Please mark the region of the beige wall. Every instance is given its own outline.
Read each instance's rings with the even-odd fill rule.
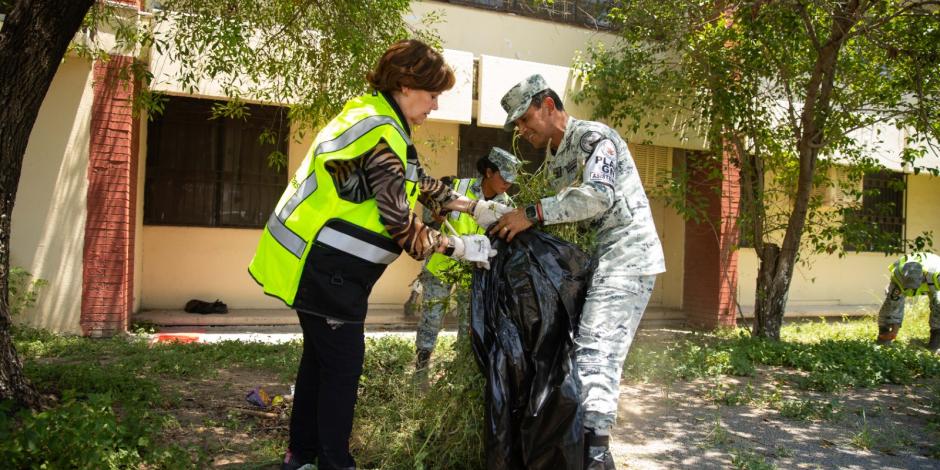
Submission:
[[[443,4],[439,2],[422,2],[414,1],[411,6],[416,20],[429,12],[442,12],[442,21],[435,26],[445,48],[471,52],[476,57],[487,55],[567,67],[572,67],[576,56],[587,50],[592,43],[615,44],[616,37],[610,34],[570,25],[470,7]],[[684,139],[676,137],[672,131],[663,129],[660,134],[652,136],[645,135],[639,136],[623,135],[630,140],[647,141],[654,145],[690,149],[702,149],[706,143],[692,132]],[[570,97],[565,100],[566,109],[573,115],[582,119],[591,119],[591,108],[585,104],[576,104]],[[572,81],[572,92],[580,86]]]
[[[818,306],[847,306],[868,305],[875,306],[883,301],[885,287],[888,281],[887,267],[896,257],[877,253],[851,253],[842,258],[834,255],[819,255],[811,257],[809,266],[798,265],[793,277],[788,302],[789,308],[809,305]],[[758,261],[754,249],[746,248],[739,252],[739,279],[738,292],[740,304],[744,307],[752,307],[755,302],[756,277],[758,268]]]
[[[935,252],[940,252],[940,177],[922,174],[920,175],[908,175],[907,184],[908,184],[906,213],[907,221],[907,237],[913,238],[925,232],[933,232]]]
[[[220,299],[228,304],[230,308],[277,308],[284,305],[279,301],[266,296],[248,274],[247,268],[260,235],[260,230],[219,228],[144,226],[143,235],[143,265],[141,309],[182,309],[187,301],[194,298],[210,301]]]
[[[11,265],[25,268],[35,276],[49,282],[42,292],[37,306],[15,320],[62,332],[80,333],[79,321],[81,306],[84,234],[88,178],[90,112],[93,99],[90,63],[82,59],[68,58],[61,63],[42,105],[31,135],[24,160],[12,222]]]
[[[793,277],[789,298],[789,306],[812,305],[878,305],[883,301],[885,287],[888,281],[888,266],[896,259],[896,255],[886,255],[879,253],[850,253],[842,258],[835,256],[811,256],[809,266],[798,266]],[[940,178],[924,175],[910,175],[908,179],[907,202],[907,237],[914,237],[925,231],[933,231],[935,237],[940,236],[940,211],[936,208],[940,197]],[[742,249],[739,256],[739,302],[744,306],[754,306],[758,260],[753,249]],[[940,238],[934,243],[940,247]]]

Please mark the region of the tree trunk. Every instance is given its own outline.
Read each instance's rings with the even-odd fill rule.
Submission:
[[[850,0],[840,4],[841,8],[833,14],[833,20],[826,40],[821,43],[814,69],[806,86],[799,137],[796,147],[799,155],[799,171],[795,198],[781,247],[767,242],[759,253],[760,261],[756,295],[754,336],[779,340],[782,323],[795,264],[798,258],[799,250],[808,212],[810,195],[813,187],[813,175],[818,159],[819,149],[823,147],[827,120],[831,111],[831,95],[833,91],[839,54],[852,29],[858,22],[863,10],[859,0]]]
[[[94,0],[21,0],[16,2],[0,29],[0,104],[0,169],[0,400],[13,399],[18,405],[35,408],[39,406],[39,395],[25,377],[11,337],[11,319],[8,301],[8,279],[10,256],[11,221],[24,156],[30,134],[44,98],[68,47]]]
[[[759,257],[760,261],[756,287],[757,293],[755,301],[755,319],[752,332],[754,336],[768,338],[774,340],[779,340],[782,323],[788,296],[791,275],[778,275],[777,267],[787,260],[782,260],[780,247],[772,243],[765,243]]]

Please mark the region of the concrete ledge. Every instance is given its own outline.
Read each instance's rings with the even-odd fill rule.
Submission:
[[[881,305],[864,304],[866,305],[798,305],[788,306],[785,315],[785,319],[817,317],[824,317],[861,316],[878,314],[877,313]],[[741,309],[745,318],[750,319],[754,318],[754,306],[742,306]]]
[[[231,310],[226,314],[193,314],[178,310],[146,310],[133,315],[132,321],[151,323],[164,328],[160,329],[211,327],[268,327],[284,332],[300,331],[296,314],[293,310],[285,309],[241,309]],[[418,316],[405,316],[401,306],[385,304],[377,304],[370,307],[366,319],[366,331],[394,331],[413,330],[417,328]],[[789,308],[784,320],[825,317],[859,316],[877,314],[878,305],[804,305]],[[641,322],[641,328],[681,327],[685,325],[686,317],[684,310],[654,306],[648,308]],[[444,328],[451,329],[456,327],[457,319],[452,315],[446,315],[444,322]],[[754,318],[752,306],[742,307],[744,318],[749,321]]]
[[[235,309],[226,314],[193,314],[178,310],[146,310],[133,315],[132,322],[145,322],[165,327],[191,327],[266,326],[296,326],[298,322],[295,310],[285,309]],[[401,306],[379,304],[370,306],[366,319],[366,330],[413,330],[417,328],[418,316],[406,316]],[[649,307],[641,323],[644,327],[684,324],[685,314],[682,310],[657,307]],[[457,319],[452,315],[446,315],[444,321],[444,328],[456,327]]]
[[[197,326],[212,327],[235,326],[297,326],[299,331],[298,319],[295,310],[285,309],[234,309],[225,314],[198,314],[188,313],[181,310],[148,310],[133,314],[132,322],[146,322],[165,327],[193,327]],[[403,329],[416,329],[418,318],[414,316],[405,316],[401,307],[394,308],[389,306],[379,305],[369,309],[366,319],[366,329],[396,330]]]

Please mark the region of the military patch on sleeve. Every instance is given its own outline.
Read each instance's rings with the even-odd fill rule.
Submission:
[[[581,137],[579,145],[583,151],[589,154],[593,153],[595,147],[604,137],[600,132],[594,131],[588,131]]]
[[[616,167],[617,163],[616,156],[616,149],[612,141],[605,139],[595,145],[595,149],[585,165],[585,181],[601,183],[613,187],[615,182]]]

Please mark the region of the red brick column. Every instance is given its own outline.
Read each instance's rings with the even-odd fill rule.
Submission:
[[[110,61],[96,61],[94,68],[94,96],[90,130],[90,158],[88,171],[87,214],[84,243],[81,327],[84,334],[90,336],[109,336],[126,331],[133,306],[133,284],[139,123],[132,115],[133,93],[137,85],[119,76],[120,70],[128,66],[134,58],[122,56],[112,56]]]
[[[688,168],[691,174],[689,192],[691,197],[701,197],[706,203],[707,218],[701,222],[686,221],[683,306],[689,324],[696,327],[709,328],[735,325],[736,318],[737,262],[738,220],[740,197],[740,172],[731,162],[732,156],[725,152],[720,161],[697,154],[689,153]]]

